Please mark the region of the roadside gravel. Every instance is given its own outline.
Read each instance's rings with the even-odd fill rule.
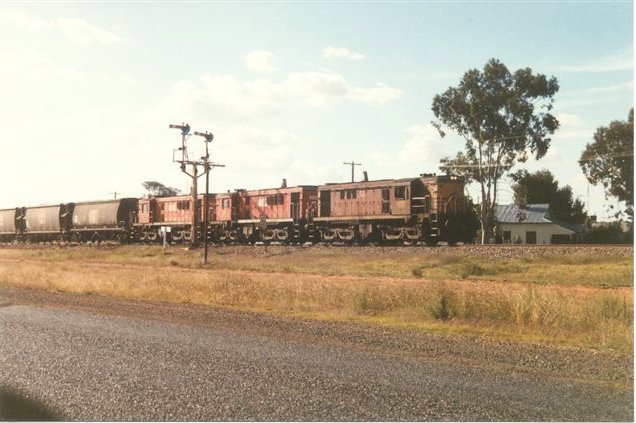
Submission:
[[[42,304],[47,306],[81,310],[93,313],[132,317],[205,327],[212,325],[216,327],[222,326],[246,334],[254,334],[280,339],[292,339],[327,345],[345,345],[350,348],[373,351],[421,360],[456,362],[486,368],[494,367],[561,377],[589,380],[598,383],[633,385],[633,361],[631,356],[612,351],[526,343],[516,343],[475,336],[441,336],[414,329],[396,329],[367,324],[310,320],[257,313],[245,313],[198,305],[126,300],[87,295],[80,295],[8,288],[0,288],[0,304]]]

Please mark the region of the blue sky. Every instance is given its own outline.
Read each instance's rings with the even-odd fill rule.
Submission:
[[[554,112],[561,123],[546,157],[514,168],[550,169],[562,185],[569,184],[594,215],[609,216],[601,187],[588,186],[576,161],[597,128],[614,120],[625,120],[633,102],[633,6],[631,2],[541,2],[265,3],[123,3],[3,3],[0,7],[0,99],[0,207],[111,198],[115,190],[121,196],[142,196],[142,181],[153,180],[188,191],[189,181],[172,161],[172,152],[180,143],[179,131],[167,129],[170,123],[188,122],[194,130],[214,132],[213,159],[227,166],[213,170],[211,191],[275,187],[285,177],[290,185],[346,181],[351,173],[343,161],[361,162],[372,179],[410,177],[425,172],[438,172],[439,158],[461,151],[464,142],[454,135],[441,139],[430,124],[432,97],[457,84],[464,72],[497,57],[512,71],[522,67],[557,78],[561,88],[555,99]],[[511,201],[509,181],[503,180],[500,203]],[[192,148],[202,148],[201,139],[193,137],[188,141]]]

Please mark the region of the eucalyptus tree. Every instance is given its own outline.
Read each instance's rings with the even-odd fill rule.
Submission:
[[[549,204],[555,218],[567,223],[580,224],[585,222],[586,216],[584,204],[578,198],[574,199],[572,189],[568,184],[563,187],[559,187],[559,182],[555,179],[553,174],[549,170],[545,169],[530,173],[523,169],[510,175],[512,179],[515,183],[512,187],[514,194],[514,201],[516,205],[521,206],[528,204],[533,204],[544,203]]]
[[[142,183],[143,188],[147,190],[150,195],[158,197],[170,196],[174,196],[179,194],[180,190],[172,187],[168,187],[161,183],[156,181],[146,181]]]
[[[633,107],[629,113],[627,121],[612,121],[608,126],[598,127],[594,135],[594,142],[587,145],[581,156],[579,163],[589,182],[595,185],[602,184],[605,190],[606,197],[612,196],[626,203],[626,212],[633,220],[634,180],[634,160],[633,156],[634,146],[634,112]]]
[[[448,129],[465,139],[465,149],[454,157],[442,158],[440,169],[448,173],[454,173],[465,177],[468,182],[477,182],[480,186],[481,196],[477,211],[479,216],[482,232],[482,243],[488,243],[494,224],[494,212],[497,199],[497,185],[502,176],[518,162],[525,162],[531,154],[538,160],[545,155],[551,143],[550,135],[559,127],[559,122],[550,112],[553,107],[553,98],[559,88],[556,78],[534,73],[530,68],[523,68],[511,73],[505,65],[498,60],[492,58],[481,70],[473,69],[466,72],[457,86],[448,88],[445,92],[434,97],[432,107],[436,120],[431,121],[443,138]]]

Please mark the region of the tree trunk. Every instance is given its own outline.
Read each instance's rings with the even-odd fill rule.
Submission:
[[[488,201],[482,201],[480,213],[479,215],[482,233],[481,236],[481,241],[482,245],[489,244],[492,234],[492,225],[491,227],[493,210]]]

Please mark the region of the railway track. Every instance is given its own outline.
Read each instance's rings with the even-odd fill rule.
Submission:
[[[555,244],[539,245],[517,244],[460,244],[451,246],[446,244],[441,244],[433,246],[422,244],[381,245],[331,244],[320,243],[316,244],[293,245],[276,243],[268,244],[258,243],[253,245],[229,244],[210,244],[210,251],[221,251],[231,254],[267,255],[287,254],[307,249],[325,250],[336,249],[340,251],[349,251],[353,253],[363,255],[367,253],[372,254],[380,252],[388,255],[396,252],[419,251],[423,253],[452,254],[499,259],[519,257],[563,255],[592,255],[633,257],[633,244]],[[111,241],[105,241],[96,243],[53,243],[49,242],[14,244],[0,244],[0,249],[43,249],[66,248],[85,248],[109,250],[122,247],[143,249],[149,244],[123,244]],[[180,244],[166,246],[170,249],[191,249],[186,245]],[[191,254],[200,254],[203,250],[203,246],[192,249]],[[151,244],[158,248],[160,244]]]

